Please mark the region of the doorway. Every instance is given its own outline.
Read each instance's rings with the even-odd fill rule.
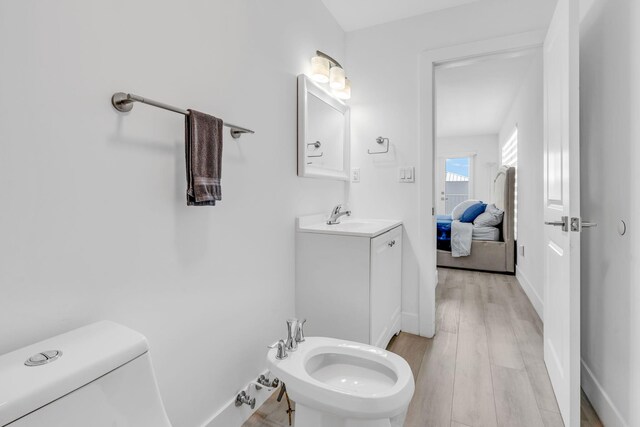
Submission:
[[[579,274],[574,274],[579,263],[579,245],[575,251],[570,251],[571,245],[558,246],[566,255],[555,265],[549,265],[545,244],[550,230],[562,227],[562,232],[566,234],[568,229],[567,215],[576,217],[576,231],[580,231],[579,205],[568,200],[578,201],[579,181],[576,177],[577,165],[577,102],[577,2],[573,0],[559,0],[551,28],[555,27],[561,31],[539,31],[477,42],[424,52],[421,57],[421,134],[420,161],[425,170],[431,169],[431,176],[422,173],[420,197],[421,244],[424,258],[420,260],[420,320],[421,334],[432,337],[435,333],[436,286],[438,279],[436,241],[436,165],[440,112],[436,110],[436,73],[438,68],[449,64],[464,65],[493,55],[501,56],[517,55],[526,49],[544,50],[544,77],[536,94],[543,97],[543,110],[539,115],[543,130],[538,138],[538,146],[542,145],[543,172],[538,181],[544,189],[558,187],[556,177],[564,176],[563,208],[571,207],[571,212],[557,219],[544,209],[548,193],[543,191],[543,202],[531,208],[531,212],[543,210],[543,221],[519,221],[518,239],[522,238],[526,225],[542,226],[542,232],[537,233],[542,239],[543,261],[537,264],[537,272],[543,276],[541,281],[525,282],[517,280],[538,312],[542,309],[535,304],[535,288],[542,286],[543,291],[536,293],[546,301],[550,293],[544,291],[552,281],[558,289],[566,289],[568,293],[560,295],[555,305],[561,305],[565,308],[554,312],[566,314],[544,320],[544,363],[564,368],[549,371],[554,390],[558,394],[559,404],[565,422],[572,426],[579,421],[579,381],[580,354],[579,341]],[[518,174],[519,214],[525,210],[520,195],[526,191],[523,174]],[[520,147],[523,138],[523,128],[518,122],[518,157],[527,157]],[[564,282],[552,272],[567,271],[570,264],[571,272]],[[563,175],[558,169],[562,165],[566,171],[572,170],[570,188],[568,174]],[[570,142],[575,149],[562,151],[558,147]],[[527,258],[532,247],[516,249]],[[557,340],[560,336],[564,337],[569,328],[571,340]],[[521,173],[528,162],[518,161],[518,168]],[[579,239],[579,233],[569,233],[572,241]],[[563,353],[558,353],[560,343],[566,343]],[[566,154],[559,162],[557,152]],[[546,352],[552,346],[556,353]],[[558,139],[558,135],[568,137]]]

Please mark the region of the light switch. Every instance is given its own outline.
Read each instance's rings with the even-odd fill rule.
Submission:
[[[355,183],[359,183],[360,181],[360,168],[353,168],[352,171],[352,182]]]
[[[415,182],[415,168],[413,167],[403,167],[398,169],[399,177],[399,182],[404,183],[411,183]]]

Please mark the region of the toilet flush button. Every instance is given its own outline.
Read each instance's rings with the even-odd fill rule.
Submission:
[[[29,358],[28,361],[29,362],[33,364],[40,364],[45,362],[49,359],[43,354],[39,353]]]
[[[51,351],[46,351],[42,353],[45,356],[49,359],[55,358],[61,353],[57,350],[49,350]]]
[[[50,351],[45,351],[41,353],[36,354],[32,356],[23,363],[27,366],[40,366],[54,361],[58,359],[62,356],[62,352],[58,350],[48,350]]]

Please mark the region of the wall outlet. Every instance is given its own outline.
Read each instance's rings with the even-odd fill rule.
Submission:
[[[360,168],[354,168],[352,169],[351,178],[352,176],[351,182],[355,183],[359,183],[360,181]]]
[[[398,169],[398,176],[399,182],[404,183],[414,183],[415,181],[415,167],[402,167]]]
[[[520,245],[519,247],[518,245],[518,255],[521,257],[525,257],[525,247],[524,245]]]

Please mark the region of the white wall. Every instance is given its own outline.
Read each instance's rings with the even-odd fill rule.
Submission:
[[[544,285],[543,280],[544,249],[543,232],[544,223],[543,212],[543,132],[544,128],[543,115],[543,89],[542,52],[536,52],[532,57],[532,62],[520,88],[504,121],[499,136],[499,155],[501,160],[502,148],[510,138],[516,125],[518,129],[518,160],[517,177],[518,193],[517,244],[524,247],[524,256],[517,255],[517,275],[520,282],[541,318],[543,318]]]
[[[174,426],[200,426],[264,368],[266,345],[285,335],[285,318],[294,313],[294,216],[326,210],[344,198],[344,182],[296,178],[296,75],[303,72],[316,48],[344,60],[344,34],[320,1],[260,0],[159,2],[155,1],[12,0],[0,2],[0,56],[3,62],[0,83],[0,319],[0,354],[99,319],[113,319],[148,336],[159,385]],[[138,104],[129,115],[116,114],[109,103],[111,93],[122,90],[218,115],[230,122],[256,130],[256,134],[234,141],[226,133],[223,164],[223,201],[216,207],[185,207],[184,117]]]
[[[398,183],[397,168],[403,165],[417,166],[417,174],[431,174],[431,164],[421,171],[418,165],[420,133],[420,89],[419,54],[426,50],[546,28],[555,7],[555,0],[488,0],[353,32],[347,34],[347,72],[353,82],[352,113],[352,165],[361,168],[361,182],[351,186],[351,206],[355,214],[370,217],[403,218],[406,232],[403,259],[403,329],[417,333],[418,299],[418,266],[416,250],[419,246],[420,227],[419,206],[419,185]],[[373,156],[367,154],[367,148],[376,149],[375,138],[380,135],[391,138],[390,154]]]
[[[468,135],[470,136],[450,137],[443,137],[437,138],[436,145],[436,157],[441,158],[449,158],[474,154],[471,182],[473,190],[473,198],[487,202],[491,202],[493,179],[497,170],[497,166],[499,162],[498,153],[498,135]]]
[[[583,387],[606,426],[640,426],[640,299],[639,285],[640,279],[639,236],[635,227],[640,207],[640,184],[637,178],[640,153],[638,146],[640,138],[640,33],[637,25],[640,20],[640,4],[635,0],[595,0],[582,10],[580,48],[581,86],[581,212],[583,218],[597,222],[599,227],[582,232],[582,329]],[[617,223],[622,219],[627,222],[628,231],[623,237],[617,233]]]

